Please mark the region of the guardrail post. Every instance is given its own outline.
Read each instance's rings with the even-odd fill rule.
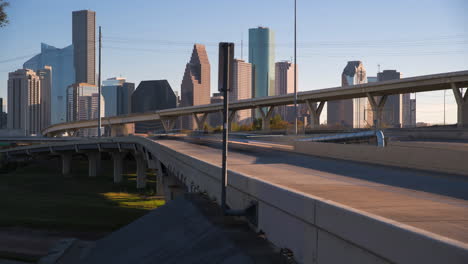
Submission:
[[[468,127],[468,88],[466,92],[465,90],[464,96],[461,89],[456,87],[455,83],[451,83],[452,88],[457,104],[458,107],[457,112],[457,126],[461,128],[462,127]]]
[[[377,103],[374,96],[367,92],[367,96],[373,112],[374,124],[375,128],[377,129],[381,129],[382,123],[382,115],[384,106],[388,96],[386,95],[381,96]]]
[[[311,128],[319,128],[320,124],[320,116],[324,106],[325,102],[326,101],[321,101],[317,108],[317,102],[313,102],[310,100],[306,100],[306,103],[308,107],[311,117]]]

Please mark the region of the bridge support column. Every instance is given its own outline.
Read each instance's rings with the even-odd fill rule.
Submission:
[[[377,129],[381,129],[382,125],[381,123],[382,121],[382,115],[384,106],[388,96],[386,95],[381,96],[378,100],[378,102],[377,102],[375,97],[367,92],[367,96],[373,112],[374,126]]]
[[[452,83],[452,88],[457,104],[458,107],[457,112],[457,126],[461,128],[464,127],[468,127],[468,88],[465,92],[463,96],[462,91],[459,87],[458,89],[454,83]]]
[[[262,129],[263,131],[267,131],[270,130],[270,121],[273,113],[274,107],[275,106],[270,106],[266,113],[265,112],[263,108],[259,107],[258,109],[262,117]]]
[[[127,136],[135,133],[135,124],[133,123],[129,123],[127,124],[114,124],[110,126],[110,136],[113,137]]]
[[[144,160],[144,155],[140,154],[135,154],[135,157],[137,168],[136,176],[137,175],[136,181],[136,185],[137,189],[141,189],[146,188],[146,169],[147,167],[145,158]]]
[[[161,118],[161,121],[163,125],[164,129],[166,133],[169,132],[174,129],[175,123],[177,119],[178,118]]]
[[[159,195],[164,195],[164,180],[165,176],[162,168],[163,166],[162,164],[158,159],[157,163],[157,167],[156,184],[156,194]]]
[[[234,121],[236,112],[237,112],[236,110],[232,110],[229,112],[228,121],[228,131],[231,132],[232,130],[232,122]]]
[[[119,152],[114,152],[113,154],[112,152],[113,164],[113,179],[114,183],[118,183],[122,182],[123,176],[122,178],[123,168],[123,159],[125,155],[125,153]]]
[[[208,114],[206,113],[202,113],[200,118],[197,113],[194,113],[193,115],[195,120],[197,124],[198,131],[204,131],[204,125],[206,121]]]
[[[88,158],[88,163],[89,169],[88,171],[89,177],[96,177],[99,171],[100,164],[101,158],[101,154],[98,152],[90,152],[87,154]]]
[[[67,177],[71,177],[71,172],[72,154],[70,153],[66,153],[60,155],[62,163],[62,175]]]
[[[324,106],[325,102],[325,101],[320,102],[317,108],[317,102],[313,102],[309,100],[306,101],[310,114],[311,118],[311,122],[310,127],[313,128],[319,128],[320,124],[320,116]]]

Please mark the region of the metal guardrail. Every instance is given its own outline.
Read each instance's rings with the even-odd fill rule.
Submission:
[[[385,147],[385,138],[382,130],[376,130],[374,131],[369,131],[353,133],[339,134],[324,136],[316,137],[301,139],[295,140],[297,141],[301,141],[324,142],[345,142],[348,140],[353,140],[366,139],[374,137],[376,137],[377,141],[377,146],[381,147]]]

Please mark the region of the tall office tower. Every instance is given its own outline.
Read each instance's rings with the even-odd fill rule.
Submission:
[[[72,41],[74,49],[74,64],[76,73],[75,82],[73,83],[86,83],[96,85],[95,57],[96,55],[96,48],[95,43],[96,39],[95,26],[95,18],[96,14],[94,11],[86,10],[72,12]]]
[[[294,72],[295,64],[288,61],[284,61],[275,63],[275,95],[283,95],[291,93],[294,93]],[[290,106],[281,106],[277,107],[277,113],[281,114],[282,119],[289,122],[293,121],[294,117],[294,108]]]
[[[51,125],[51,101],[52,79],[52,67],[48,66],[44,66],[44,69],[40,69],[36,71],[36,75],[40,78],[41,94],[41,99],[42,123],[40,127],[45,128]]]
[[[114,77],[103,81],[102,88],[102,95],[104,99],[105,103],[105,116],[108,117],[112,116],[123,115],[131,113],[131,96],[135,88],[135,84],[127,82],[125,78]]]
[[[98,118],[98,102],[99,98],[98,89],[96,85],[84,83],[79,83],[71,85],[67,88],[67,122],[75,121],[90,120]],[[80,135],[85,136],[97,136],[97,128],[90,128],[86,129],[80,129]],[[105,101],[101,96],[101,117],[104,117]]]
[[[232,85],[229,97],[229,101],[237,101],[252,98],[252,65],[242,60],[234,59],[233,64],[232,72],[233,74]],[[235,119],[236,122],[245,123],[251,122],[251,116],[252,110],[248,109],[249,110],[241,110],[237,111]]]
[[[1,109],[0,114],[0,129],[2,129],[6,128],[7,124],[6,125],[7,121],[6,114],[4,111],[3,102],[3,98],[0,98],[0,105]]]
[[[223,114],[220,112],[214,112],[216,113],[212,113],[208,116],[209,118],[209,123],[211,127],[215,128],[219,126],[222,126],[223,120]],[[212,97],[210,99],[210,104],[223,103],[223,93],[219,92],[217,93],[213,93]]]
[[[390,127],[407,127],[411,125],[411,115],[410,94],[402,94],[398,95],[394,95],[388,96],[387,100],[384,107],[382,115],[382,125]],[[379,72],[377,76],[378,81],[384,81],[397,80],[401,78],[401,73],[395,70],[384,70],[383,72]]]
[[[359,98],[353,99],[331,101],[327,101],[327,124],[333,126],[364,128],[368,126],[368,117],[366,116],[368,105],[367,98]],[[349,61],[343,71],[342,76],[342,89],[346,89],[348,86],[365,83],[367,82],[367,78],[365,69],[361,61]]]
[[[61,49],[42,43],[41,44],[41,53],[26,61],[23,65],[23,69],[31,69],[35,71],[45,68],[45,66],[51,66],[53,70],[51,91],[50,108],[51,115],[50,118],[50,123],[54,124],[66,122],[66,95],[67,87],[75,82],[75,74],[73,56],[73,46],[71,45]]]
[[[147,81],[142,81],[138,86],[131,96],[131,103],[132,113],[141,113],[158,110],[167,109],[176,107],[176,96],[167,80],[151,80]],[[135,133],[143,133],[163,131],[165,130],[160,120],[156,121],[135,122]]]
[[[42,128],[41,126],[42,122],[41,111],[41,86],[40,78],[33,70],[27,69],[19,69],[14,72],[9,72],[8,89],[8,128],[13,129],[20,129],[24,131],[24,135],[39,134]]]
[[[275,55],[274,36],[274,32],[268,28],[262,27],[249,29],[249,61],[252,65],[252,97],[262,97],[275,95]]]
[[[186,66],[181,86],[181,100],[180,107],[190,106],[210,104],[210,65],[206,51],[205,46],[200,44],[195,44],[193,50],[190,61]],[[196,123],[193,117],[187,116],[182,118],[182,128],[187,129],[194,129]]]

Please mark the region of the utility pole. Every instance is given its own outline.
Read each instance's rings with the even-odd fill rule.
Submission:
[[[102,43],[101,26],[99,26],[99,48],[98,71],[98,137],[101,137],[101,57]]]
[[[222,154],[222,164],[221,197],[221,206],[224,213],[227,209],[226,198],[227,176],[227,167],[228,145],[229,116],[229,92],[231,88],[232,79],[232,67],[234,55],[234,43],[221,42],[219,45],[218,87],[218,90],[224,94],[223,103],[223,131]]]
[[[295,125],[295,135],[298,135],[298,119],[297,98],[297,41],[297,21],[296,23],[297,13],[296,11],[297,7],[297,0],[294,0],[294,99]]]

